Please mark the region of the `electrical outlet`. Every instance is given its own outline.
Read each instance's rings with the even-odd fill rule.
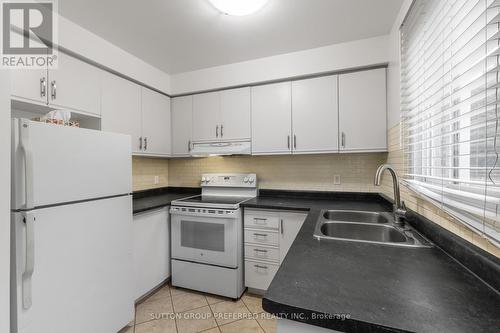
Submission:
[[[341,176],[339,175],[334,175],[334,179],[333,181],[334,185],[340,185],[341,183]]]
[[[157,175],[155,176],[154,177],[154,183],[155,185],[159,184],[159,176]]]

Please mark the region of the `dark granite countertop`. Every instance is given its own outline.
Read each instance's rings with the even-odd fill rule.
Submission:
[[[390,204],[380,196],[371,194],[356,196],[345,194],[301,198],[299,194],[293,197],[276,195],[269,190],[267,194],[243,203],[244,208],[286,209],[310,211],[305,222],[263,299],[263,308],[268,312],[293,320],[345,332],[500,332],[500,294],[482,281],[474,274],[438,247],[428,248],[408,248],[341,241],[319,241],[313,238],[313,231],[321,209],[348,209],[378,211],[390,211]]]
[[[196,195],[200,193],[200,188],[177,188],[167,187],[163,188],[134,192],[133,197],[133,214],[135,214],[162,207],[169,206],[172,201],[178,199]]]

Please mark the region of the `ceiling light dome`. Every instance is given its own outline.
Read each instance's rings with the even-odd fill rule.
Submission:
[[[248,15],[254,13],[263,7],[269,0],[209,0],[212,5],[216,8],[223,13],[228,15],[241,16]]]

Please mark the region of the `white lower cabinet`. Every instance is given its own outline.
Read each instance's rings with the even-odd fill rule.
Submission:
[[[249,260],[245,259],[245,285],[250,288],[261,290],[267,290],[277,271],[279,267],[279,264],[260,261]]]
[[[249,243],[261,245],[279,246],[279,236],[278,231],[261,230],[255,229],[246,229],[245,227],[244,234],[245,243]]]
[[[279,214],[282,221],[281,226],[280,249],[280,262],[283,261],[291,246],[303,224],[308,214],[300,213],[283,212]]]
[[[170,275],[170,228],[169,213],[168,206],[160,209],[148,211],[133,215],[133,248],[134,298],[137,300],[148,293],[167,279]]]
[[[279,248],[275,247],[267,247],[262,245],[258,245],[246,244],[245,247],[245,258],[249,259],[262,260],[278,262],[280,261],[280,252]]]
[[[297,235],[305,220],[308,213],[284,211],[278,211],[254,209],[245,209],[244,216],[244,237],[245,259],[245,284],[247,287],[263,291],[267,289]]]

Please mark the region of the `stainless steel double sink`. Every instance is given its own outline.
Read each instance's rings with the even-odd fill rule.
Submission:
[[[394,246],[413,247],[431,247],[432,244],[407,224],[402,226],[396,224],[392,213],[380,212],[338,210],[322,210],[314,231],[314,237],[320,240],[337,240],[381,244]]]

